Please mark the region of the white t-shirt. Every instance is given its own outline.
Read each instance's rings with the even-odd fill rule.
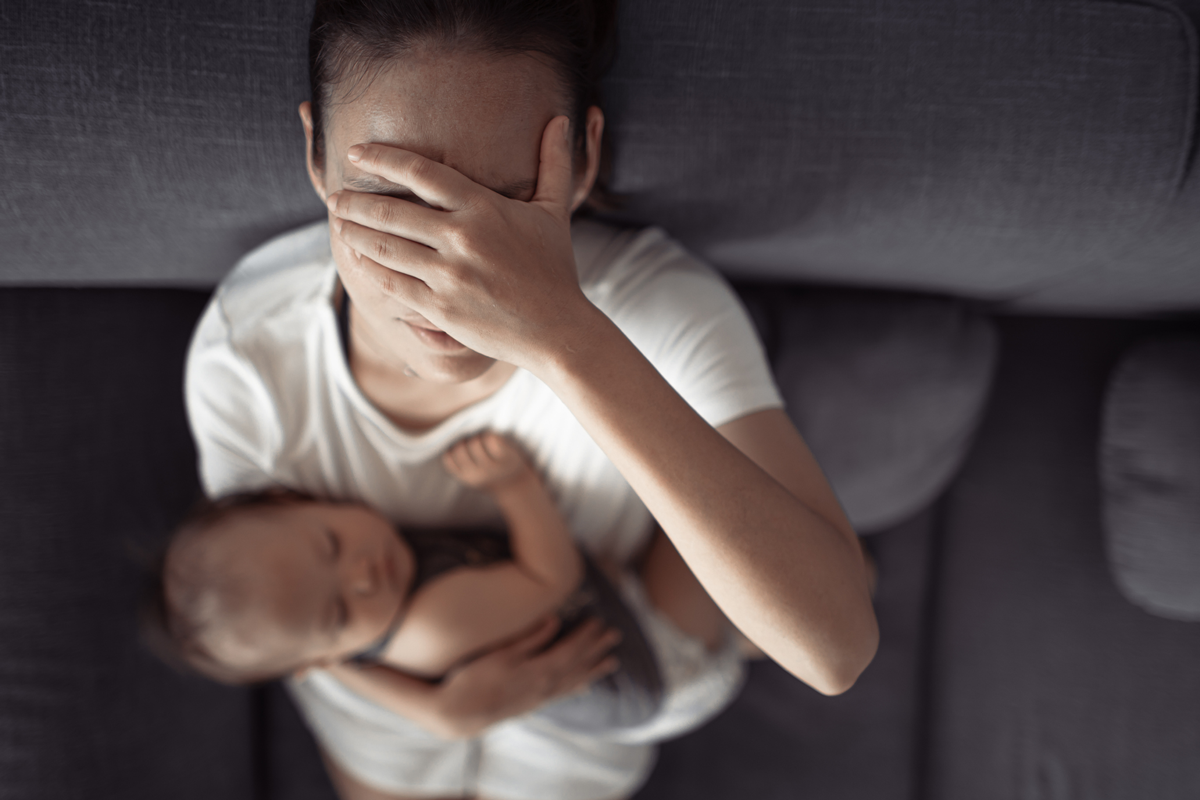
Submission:
[[[495,394],[459,412],[430,430],[412,434],[396,426],[364,396],[351,376],[344,354],[333,304],[337,280],[325,222],[319,222],[273,240],[244,258],[221,284],[197,327],[186,364],[186,400],[205,490],[211,496],[277,484],[329,498],[364,501],[399,523],[430,526],[500,523],[499,512],[485,494],[460,485],[441,466],[440,455],[457,440],[488,428],[511,436],[524,447],[547,482],[577,541],[591,553],[627,561],[645,541],[652,520],[630,486],[557,397],[533,375],[520,369]],[[584,294],[616,324],[688,403],[714,427],[782,402],[747,314],[722,278],[657,229],[623,230],[591,221],[575,221],[572,231],[578,273]]]

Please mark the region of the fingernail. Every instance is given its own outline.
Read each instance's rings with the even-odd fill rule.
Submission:
[[[350,161],[355,162],[360,161],[366,149],[361,145],[355,145],[350,147],[347,153],[347,156]]]
[[[567,117],[562,125],[564,141],[569,147],[571,143],[570,132],[570,121]]]
[[[336,232],[340,235],[342,231],[343,225],[343,220],[335,217],[332,224]]]
[[[338,204],[338,193],[335,192],[328,197],[326,202],[329,210],[336,213],[337,208]]]

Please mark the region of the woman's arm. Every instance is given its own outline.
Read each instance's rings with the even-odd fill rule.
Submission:
[[[878,635],[865,569],[857,539],[825,478],[798,433],[781,410],[759,411],[714,430],[680,397],[612,323],[597,311],[589,325],[581,327],[537,373],[571,410],[638,493],[704,587],[736,626],[768,655],[818,691],[833,695],[848,689],[874,656]]]
[[[471,738],[497,722],[532,711],[547,702],[577,690],[617,668],[616,658],[604,655],[614,646],[619,635],[593,620],[579,627],[552,648],[544,649],[559,628],[556,618],[546,618],[518,638],[479,657],[448,673],[438,684],[422,680],[386,666],[358,666],[342,662],[324,668],[353,691],[414,722],[445,740]]]
[[[820,691],[834,695],[849,687],[874,656],[878,635],[863,561],[851,529],[824,478],[796,431],[779,412],[751,415],[717,431],[697,415],[614,324],[584,297],[576,279],[569,227],[574,187],[565,130],[557,117],[544,130],[536,195],[526,204],[487,191],[450,168],[407,151],[375,144],[350,148],[358,166],[411,189],[435,209],[379,196],[340,191],[329,199],[339,237],[359,255],[356,268],[383,293],[396,298],[470,348],[530,370],[557,394],[639,494],[698,578],[736,626],[782,666]]]

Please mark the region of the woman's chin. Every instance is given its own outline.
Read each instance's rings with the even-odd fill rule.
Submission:
[[[453,352],[429,353],[420,359],[409,362],[409,370],[418,378],[438,383],[454,384],[467,382],[481,377],[496,363],[494,359],[482,355],[465,347]]]

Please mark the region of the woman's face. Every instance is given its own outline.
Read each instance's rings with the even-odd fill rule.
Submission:
[[[451,166],[472,180],[510,198],[528,202],[535,194],[542,132],[551,119],[568,111],[568,101],[552,68],[540,57],[522,54],[499,56],[429,47],[419,47],[385,65],[377,74],[339,86],[324,111],[324,163],[311,163],[311,109],[306,102],[300,109],[309,140],[309,174],[321,199],[341,189],[380,193],[421,202],[407,189],[361,170],[345,156],[351,145],[373,142],[395,145]],[[353,300],[355,343],[370,348],[372,358],[397,374],[408,374],[439,382],[462,382],[482,375],[495,362],[455,342],[412,309],[385,295],[346,268],[354,256],[331,226],[332,252],[344,285]],[[585,197],[594,179],[594,169],[577,170],[577,204]]]
[[[208,645],[214,655],[228,666],[281,671],[338,661],[362,651],[383,636],[404,611],[416,567],[412,552],[385,518],[365,507],[345,504],[299,502],[246,510],[223,521],[217,535],[217,554],[236,587],[237,603]]]

